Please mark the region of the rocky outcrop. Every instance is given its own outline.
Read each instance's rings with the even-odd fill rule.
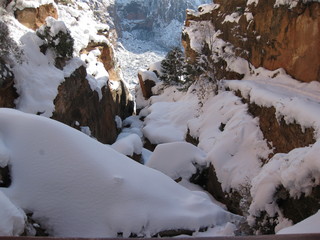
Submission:
[[[57,9],[52,5],[54,4],[44,4],[46,5],[41,5],[37,8],[26,8],[22,10],[16,10],[15,12],[15,16],[20,23],[31,29],[35,30],[37,29],[45,23],[45,19],[49,16],[54,17],[52,18],[58,19],[58,13]]]
[[[138,72],[138,77],[140,86],[143,96],[146,99],[148,99],[153,95],[152,90],[152,86],[153,88],[156,84],[154,80],[150,79],[144,79],[140,72],[139,74]]]
[[[270,158],[277,153],[287,153],[296,148],[300,148],[308,146],[316,142],[315,129],[306,127],[302,128],[299,124],[295,123],[287,123],[282,116],[279,120],[276,116],[276,109],[273,107],[263,107],[256,104],[252,102],[248,99],[243,98],[239,92],[235,94],[242,98],[243,102],[248,104],[248,112],[254,117],[259,117],[259,126],[263,134],[265,139],[270,143],[273,153],[268,157]]]
[[[5,63],[0,58],[0,107],[12,108],[16,107],[15,106],[14,100],[18,97],[18,95],[15,88],[14,87],[14,75],[13,73]]]
[[[101,53],[98,58],[98,61],[102,62],[109,75],[109,79],[113,81],[120,81],[121,79],[121,71],[115,56],[115,51],[111,43],[102,43],[90,42],[88,46],[80,52],[83,53],[89,53],[91,50],[98,49]]]
[[[261,1],[247,5],[248,0],[236,0],[228,1],[216,0],[216,7],[211,12],[207,12],[203,14],[187,14],[186,26],[190,25],[190,21],[210,21],[213,25],[216,31],[220,31],[219,38],[233,45],[235,54],[249,61],[256,67],[262,67],[272,70],[279,68],[284,68],[288,74],[301,81],[308,82],[316,80],[320,82],[320,58],[319,54],[320,50],[320,3],[315,1],[309,1],[305,3],[301,0],[298,2],[297,6],[291,8],[286,5],[275,6],[275,0],[271,1]],[[187,54],[192,55],[193,53],[187,48]],[[189,42],[185,39],[186,44]]]
[[[121,81],[120,89],[112,91],[108,86],[102,87],[102,97],[100,100],[97,91],[92,91],[86,78],[87,73],[85,68],[83,66],[79,68],[59,86],[59,92],[54,102],[55,106],[55,111],[52,118],[75,128],[80,129],[81,126],[89,127],[92,136],[96,138],[99,142],[110,144],[115,141],[118,133],[115,118],[117,115],[123,118],[130,116],[133,111],[133,102],[127,99],[129,94],[123,83]]]
[[[282,186],[279,187],[275,196],[277,200],[277,204],[282,211],[283,215],[287,218],[293,221],[294,225],[295,224],[305,219],[318,212],[320,208],[320,186],[313,188],[312,192],[306,196],[306,194],[302,194],[299,198],[295,198],[291,197],[287,189]]]

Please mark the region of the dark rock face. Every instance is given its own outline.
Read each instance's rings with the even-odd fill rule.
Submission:
[[[122,85],[118,92],[111,91],[108,86],[103,87],[102,92],[102,98],[99,100],[98,92],[92,91],[86,78],[86,71],[84,67],[80,67],[68,78],[60,85],[58,90],[59,92],[54,102],[55,106],[55,111],[52,118],[75,128],[79,129],[77,122],[82,126],[87,126],[91,129],[92,136],[96,138],[99,142],[110,144],[114,142],[118,134],[115,120],[115,116],[117,115],[123,118],[130,116],[133,111],[133,103],[128,100],[128,92],[122,82]]]
[[[143,96],[145,99],[149,99],[152,95],[153,97],[152,88],[153,87],[156,85],[154,81],[149,79],[143,79],[141,75],[139,73],[138,76],[139,82]]]
[[[256,67],[263,67],[270,70],[274,70],[278,68],[284,68],[288,74],[301,81],[308,82],[316,80],[320,82],[320,58],[319,53],[320,49],[320,3],[315,1],[304,3],[300,0],[295,8],[284,5],[274,8],[275,0],[269,1],[259,1],[257,5],[253,4],[246,6],[247,0],[234,0],[228,1],[218,0],[213,2],[221,5],[210,13],[196,15],[188,13],[185,25],[188,27],[191,21],[210,21],[214,26],[216,31],[221,31],[220,38],[234,46],[236,56],[239,56],[249,61]],[[184,36],[184,44],[188,57],[194,58],[192,50],[186,36]],[[232,14],[239,18],[238,23],[235,21],[225,21],[225,17]],[[224,62],[222,57],[220,65],[223,69]],[[216,77],[221,80],[221,75]],[[228,74],[225,70],[223,75]]]
[[[0,187],[2,187],[6,188],[10,186],[11,184],[11,180],[10,167],[8,166],[4,167],[0,167]]]
[[[37,29],[45,23],[45,19],[49,16],[53,17],[58,20],[58,13],[57,9],[52,5],[54,4],[45,4],[43,5],[42,5],[37,8],[26,8],[22,10],[18,10],[15,12],[15,16],[20,23],[31,29],[35,30]]]
[[[13,73],[5,63],[0,59],[0,107],[12,108],[16,107],[15,106],[14,100],[18,97],[18,95],[15,88],[14,87],[14,75]]]
[[[305,219],[318,212],[320,208],[320,186],[313,188],[311,194],[307,196],[303,194],[298,198],[294,198],[290,197],[289,193],[282,185],[277,191],[275,198],[277,199],[277,203],[285,217],[293,221],[294,225],[295,224]]]

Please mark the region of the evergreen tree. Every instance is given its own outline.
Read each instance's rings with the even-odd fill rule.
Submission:
[[[160,77],[161,80],[168,84],[177,84],[183,82],[184,70],[184,58],[183,53],[179,47],[176,47],[172,49],[172,50],[168,52],[165,58],[161,63],[162,70],[162,74]]]

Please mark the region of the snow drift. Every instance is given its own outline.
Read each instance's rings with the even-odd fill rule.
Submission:
[[[50,235],[65,237],[115,237],[120,234],[127,238],[131,233],[140,236],[152,236],[164,230],[199,230],[200,228],[224,225],[230,221],[235,221],[238,217],[227,212],[207,199],[175,183],[172,179],[157,171],[141,165],[120,154],[108,146],[102,144],[82,133],[58,122],[44,117],[24,113],[10,109],[0,109],[0,142],[1,146],[0,163],[8,163],[11,169],[12,185],[8,188],[0,189],[13,204],[27,213],[33,213],[33,218],[44,226],[48,231]],[[0,211],[1,219],[8,217]]]

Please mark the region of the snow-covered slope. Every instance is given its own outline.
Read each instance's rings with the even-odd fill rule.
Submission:
[[[222,190],[226,192],[240,191],[242,204],[240,208],[249,214],[248,221],[253,227],[263,211],[273,218],[277,218],[273,223],[276,231],[293,223],[287,219],[278,205],[275,195],[282,185],[288,192],[290,198],[299,199],[301,195],[308,197],[319,183],[319,165],[318,161],[319,145],[319,130],[320,124],[319,95],[320,87],[318,82],[302,83],[293,79],[282,70],[270,71],[260,68],[251,70],[256,74],[252,75],[248,74],[243,80],[226,80],[220,83],[220,89],[216,96],[210,86],[215,84],[211,82],[197,82],[186,92],[179,91],[175,86],[166,87],[160,92],[155,91],[163,88],[162,83],[158,83],[153,89],[158,95],[153,96],[146,102],[139,104],[145,106],[140,115],[145,117],[143,132],[150,142],[156,144],[164,143],[163,149],[169,142],[172,144],[184,140],[188,134],[199,141],[197,146],[207,154],[206,162],[213,165]],[[264,108],[274,107],[275,111],[275,117],[279,119],[283,118],[287,124],[297,123],[300,129],[310,128],[314,129],[315,143],[308,146],[294,149],[288,153],[278,153],[269,159],[269,154],[273,151],[271,143],[266,141],[259,125],[259,119],[248,114],[248,107],[252,103]],[[159,145],[151,159],[157,159],[156,163],[151,162],[149,166],[154,166],[170,176],[178,177],[181,169],[176,165],[180,162],[179,158],[171,159],[169,155],[161,161],[156,155]],[[295,228],[285,230],[284,233],[310,232],[300,224]],[[251,101],[247,104],[243,103],[232,91],[236,92],[245,98]],[[262,225],[271,223],[265,220]],[[312,232],[318,231],[310,228]],[[241,66],[240,62],[236,63]]]
[[[12,172],[12,183],[10,187],[0,189],[16,207],[28,213],[33,213],[32,217],[43,225],[51,235],[68,237],[116,237],[121,233],[125,238],[135,233],[139,236],[151,236],[166,230],[192,230],[196,231],[204,227],[220,226],[239,218],[227,212],[203,196],[182,187],[166,176],[159,172],[143,166],[120,154],[109,147],[100,143],[84,134],[58,122],[45,118],[9,109],[0,109],[1,156],[0,161],[2,166],[9,164]],[[12,213],[13,230],[11,234],[22,233],[21,222],[16,223],[17,211]],[[7,226],[7,222],[0,221],[0,230]],[[9,217],[1,210],[1,219]],[[8,202],[7,198],[0,196],[3,203]],[[10,204],[6,204],[8,208],[14,210]]]

